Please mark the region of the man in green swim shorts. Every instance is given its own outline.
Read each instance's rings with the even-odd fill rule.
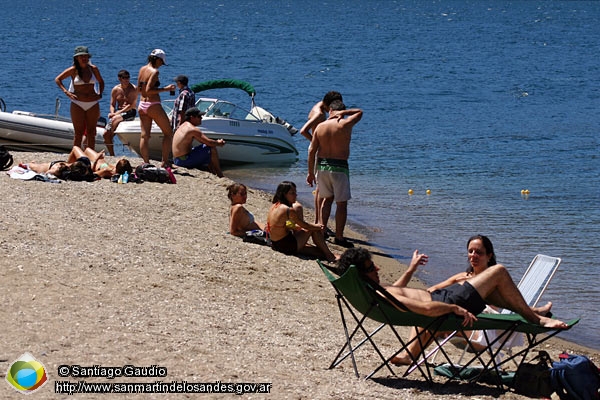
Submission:
[[[353,247],[353,244],[344,238],[343,234],[347,218],[347,202],[351,198],[348,162],[352,130],[355,124],[361,120],[363,112],[358,108],[346,110],[344,103],[340,100],[333,100],[330,105],[330,113],[328,119],[317,126],[313,133],[308,156],[308,168],[307,183],[312,187],[316,181],[320,197],[324,199],[321,205],[320,215],[321,219],[320,224],[327,225],[334,199],[336,203],[336,211],[335,215],[336,229],[334,243],[346,247]],[[315,178],[315,160],[317,156],[317,175]]]

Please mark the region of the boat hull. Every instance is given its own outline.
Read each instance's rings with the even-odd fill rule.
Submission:
[[[219,157],[221,164],[228,165],[255,163],[294,163],[298,158],[298,152],[293,143],[293,138],[282,125],[268,123],[205,117],[200,128],[205,135],[212,139],[225,139],[226,145],[218,148]],[[122,143],[129,146],[131,150],[139,154],[140,128],[139,120],[125,121],[119,124],[116,133]],[[150,159],[161,160],[162,140],[164,136],[156,124],[153,124],[149,146],[150,150]],[[193,146],[199,145],[194,141]]]
[[[59,152],[64,152],[69,153],[73,147],[74,131],[71,120],[58,116],[44,116],[26,112],[16,111],[12,113],[0,112],[0,143],[10,149],[26,151]],[[103,144],[103,136],[104,128],[97,128],[96,144]]]

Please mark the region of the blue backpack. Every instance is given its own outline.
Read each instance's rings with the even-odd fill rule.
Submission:
[[[560,361],[552,363],[551,375],[551,383],[554,390],[559,396],[561,400],[569,399],[567,400],[599,400],[600,396],[599,392],[600,388],[600,373],[598,369],[587,357],[580,355],[571,355],[564,353],[559,356]]]

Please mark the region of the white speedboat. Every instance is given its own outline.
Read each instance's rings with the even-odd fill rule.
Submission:
[[[29,112],[16,110],[12,112],[6,112],[4,103],[0,98],[0,145],[3,145],[10,149],[25,151],[47,151],[54,152],[69,153],[73,146],[74,131],[71,119],[58,115],[58,110],[61,102],[57,99],[55,114],[40,114]],[[104,128],[98,126],[96,138],[96,145],[103,145],[103,138]]]
[[[196,105],[200,110],[205,112],[200,128],[205,135],[213,139],[225,139],[226,145],[217,149],[221,164],[269,163],[291,163],[297,160],[298,152],[294,144],[293,137],[297,130],[287,122],[273,115],[267,111],[255,105],[254,98],[256,92],[250,84],[237,80],[213,80],[190,86],[195,93],[211,89],[226,88],[236,88],[246,91],[251,97],[251,111],[246,110],[230,102],[215,98],[202,97],[197,99]],[[121,122],[117,128],[116,133],[123,144],[129,146],[131,150],[139,154],[140,130],[139,118],[134,120]],[[151,159],[160,160],[163,135],[159,127],[153,122],[149,147]],[[170,115],[173,101],[163,101],[163,107]]]

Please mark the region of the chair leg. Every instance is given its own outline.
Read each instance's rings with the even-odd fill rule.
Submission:
[[[352,309],[343,297],[344,296],[337,296],[339,309],[346,338],[346,343],[339,352],[330,366],[329,369],[331,369],[338,365],[349,356],[351,357],[355,373],[357,377],[360,377],[357,366],[354,351],[364,344],[365,342],[369,341],[379,356],[384,362],[391,374],[395,375],[395,373],[387,363],[385,358],[373,340],[372,337],[383,328],[387,324],[382,324],[370,333],[364,328],[363,323],[367,318],[370,312],[375,306],[373,305],[369,311],[363,317],[359,319]],[[342,302],[355,321],[356,326],[350,335],[348,330]],[[352,346],[352,340],[359,329],[360,329],[366,337],[355,346]],[[347,353],[343,354],[347,347],[348,349]]]

